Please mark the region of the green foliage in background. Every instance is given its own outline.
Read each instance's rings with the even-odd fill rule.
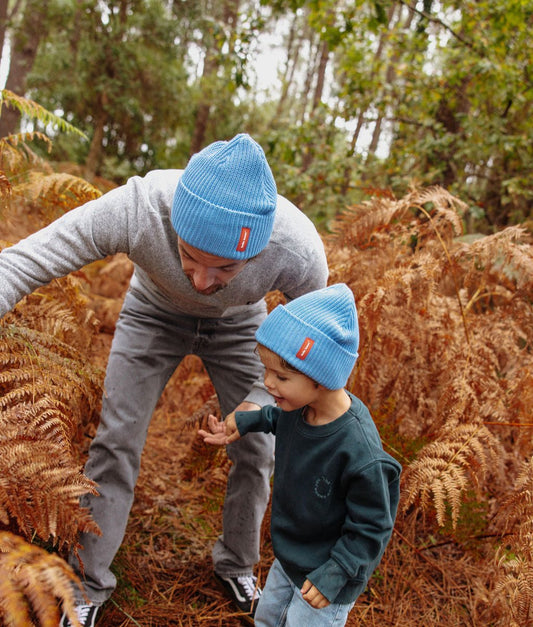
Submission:
[[[6,34],[20,39],[37,7],[42,15],[36,55],[26,81],[28,95],[87,134],[91,141],[81,142],[73,136],[60,136],[54,143],[55,159],[83,164],[88,175],[97,174],[122,183],[130,175],[161,167],[184,167],[190,155],[213,140],[228,138],[240,131],[250,132],[265,148],[281,191],[324,227],[342,210],[376,193],[403,196],[412,184],[441,185],[468,202],[467,229],[489,231],[530,219],[533,206],[532,78],[531,73],[533,0],[440,0],[247,0],[197,1],[129,0],[93,2],[54,0],[38,6],[26,0],[27,13],[7,19]],[[277,67],[277,81],[265,84],[265,71]],[[259,52],[267,53],[261,68],[255,63]]]

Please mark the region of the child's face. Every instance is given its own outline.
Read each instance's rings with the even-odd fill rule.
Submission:
[[[263,346],[259,345],[257,349],[262,362],[265,368],[264,382],[267,389],[274,398],[278,406],[285,411],[291,411],[305,406],[312,402],[317,398],[319,386],[311,379],[305,375],[283,366],[280,357],[275,353]]]

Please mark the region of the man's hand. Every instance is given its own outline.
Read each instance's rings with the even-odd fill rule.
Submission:
[[[252,411],[261,409],[261,408],[258,404],[248,401],[243,401],[235,408],[234,412],[239,411]]]
[[[200,429],[198,433],[203,439],[205,443],[218,446],[223,446],[235,441],[240,438],[240,435],[236,425],[234,412],[233,412],[227,416],[224,422],[219,421],[214,415],[209,415],[208,420],[208,425],[209,431]]]
[[[306,580],[303,585],[300,591],[301,591],[303,597],[313,608],[320,609],[324,608],[330,604],[330,601],[308,580]]]

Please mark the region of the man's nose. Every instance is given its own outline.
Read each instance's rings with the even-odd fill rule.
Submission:
[[[207,289],[215,284],[216,280],[216,273],[213,268],[202,266],[196,266],[193,272],[193,278],[194,284],[197,290],[203,290]]]

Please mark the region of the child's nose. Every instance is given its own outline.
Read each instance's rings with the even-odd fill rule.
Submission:
[[[271,389],[273,387],[272,384],[273,383],[272,379],[272,375],[267,372],[266,372],[264,376],[264,382],[265,386],[267,389]]]

